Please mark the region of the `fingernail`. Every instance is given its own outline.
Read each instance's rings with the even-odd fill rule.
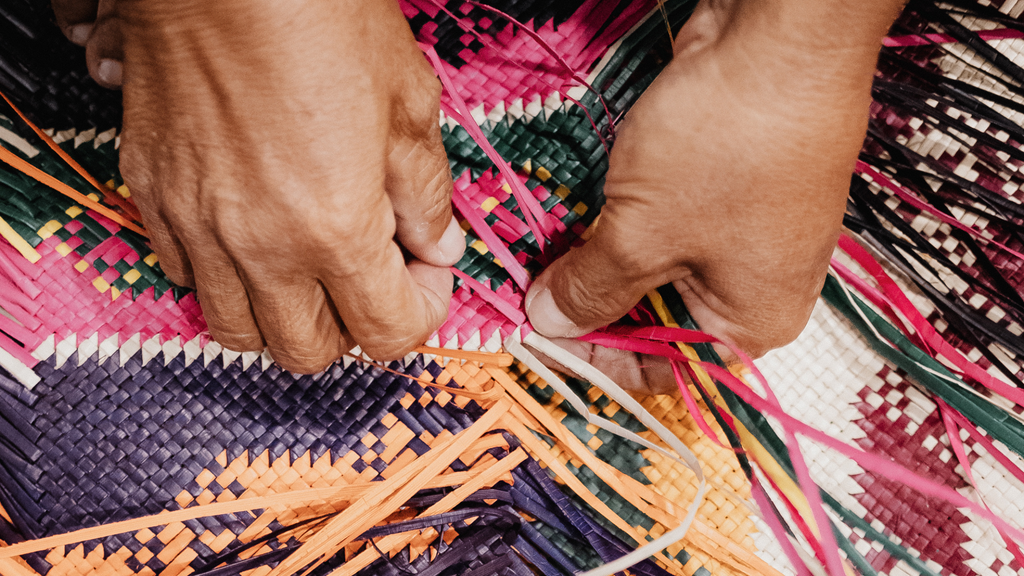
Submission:
[[[70,26],[66,29],[66,34],[70,41],[81,46],[85,46],[91,34],[94,25],[90,23],[83,23]]]
[[[110,59],[104,59],[100,61],[97,70],[97,74],[102,82],[111,85],[121,85],[122,81],[122,66],[119,61]]]
[[[450,222],[438,244],[438,249],[444,262],[453,265],[461,259],[464,253],[466,246],[465,237],[456,219],[453,217]]]
[[[583,335],[585,332],[565,315],[558,307],[551,292],[547,287],[543,287],[540,291],[527,296],[526,311],[532,325],[537,331],[546,336],[552,337],[573,338]]]

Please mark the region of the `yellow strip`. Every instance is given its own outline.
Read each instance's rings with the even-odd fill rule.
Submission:
[[[4,238],[30,262],[35,263],[41,259],[41,255],[23,238],[0,216],[0,235]]]
[[[738,420],[733,419],[742,445],[761,468],[775,483],[799,512],[816,536],[821,536],[816,524],[809,504],[803,492],[780,465],[763,446]],[[661,297],[655,290],[647,295],[663,323],[669,327],[679,327]],[[717,386],[705,370],[697,366],[692,366],[701,384],[709,391],[717,391]],[[685,344],[677,343],[675,344],[686,357],[696,361],[700,358],[693,348]],[[728,407],[720,400],[721,396],[716,393],[716,404],[728,412]]]

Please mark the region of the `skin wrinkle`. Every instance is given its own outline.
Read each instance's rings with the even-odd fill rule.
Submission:
[[[420,230],[409,249],[438,255],[436,244],[450,220],[450,210],[431,208],[450,193],[450,181],[430,171],[448,170],[436,124],[439,90],[397,8],[386,2],[347,2],[350,8],[371,14],[340,34],[324,35],[334,10],[289,10],[269,28],[285,37],[234,36],[232,27],[241,22],[251,29],[275,10],[256,15],[236,5],[227,20],[219,20],[223,6],[196,7],[200,14],[188,14],[157,26],[159,34],[127,38],[126,89],[126,148],[162,150],[162,155],[125,152],[126,177],[135,197],[154,196],[167,233],[157,234],[157,250],[173,261],[175,240],[182,241],[186,258],[195,268],[200,297],[214,337],[253,346],[260,334],[283,367],[301,371],[318,370],[339,356],[351,338],[380,361],[400,356],[424,340],[444,318],[452,280],[443,257],[431,257],[440,268],[426,270],[416,261],[407,265],[393,240],[399,228],[394,213],[406,213],[410,230]],[[438,199],[386,194],[385,179],[408,187],[432,186]],[[347,91],[370,95],[369,104],[355,111],[333,95]],[[394,134],[385,119],[398,114],[412,126]],[[408,148],[401,163],[388,158],[389,141]],[[142,181],[176,182],[174,189],[136,186],[135,175]],[[332,72],[318,65],[330,53],[346,54],[333,59]],[[174,115],[154,115],[150,110],[166,110],[164,100],[175,103]],[[396,49],[376,49],[396,39],[396,30],[405,44]],[[201,15],[209,23],[191,28],[187,22]],[[154,204],[145,198],[140,204],[145,218]],[[443,222],[423,224],[422,218],[434,215]],[[387,75],[366,74],[366,70],[388,70]],[[198,131],[208,136],[200,141],[190,136]],[[174,33],[187,28],[185,41]],[[171,50],[153,49],[165,41]],[[236,330],[249,323],[253,330]],[[326,90],[332,98],[317,97]]]
[[[443,320],[452,282],[438,244],[449,223],[451,182],[437,123],[440,88],[394,0],[223,0],[104,0],[105,10],[114,5],[124,37],[125,129],[122,141],[123,173],[154,236],[154,246],[169,272],[183,281],[192,273],[216,334],[251,333],[236,327],[252,325],[274,350],[287,349],[301,332],[326,347],[344,337],[378,353],[400,357],[399,348],[415,346]],[[864,135],[877,49],[900,4],[898,0],[703,0],[676,40],[677,56],[626,116],[610,161],[602,223],[588,243],[555,263],[533,283],[526,311],[539,292],[552,300],[544,309],[568,312],[568,326],[590,329],[614,320],[651,288],[675,280],[686,286],[684,301],[701,326],[757,355],[794,337],[807,320],[839,230],[850,174]],[[645,359],[631,358],[623,375],[647,390],[657,386]],[[105,51],[118,46],[95,28],[87,44],[91,72]],[[285,368],[308,369],[319,356],[300,353]],[[290,303],[307,308],[287,321],[272,318]],[[595,363],[610,362],[614,355],[590,351]],[[407,262],[396,241],[418,258]],[[529,317],[541,333],[546,318]],[[81,0],[76,9],[98,5]]]
[[[541,275],[530,290],[540,293],[549,288],[555,303],[535,306],[537,310],[559,309],[569,318],[555,322],[527,311],[538,332],[554,337],[570,321],[581,331],[593,330],[624,315],[639,296],[657,287],[618,262],[613,255],[628,254],[660,260],[645,271],[647,280],[662,279],[656,272],[668,269],[692,316],[703,329],[757,357],[796,338],[810,316],[841,226],[849,179],[866,130],[871,82],[880,41],[901,3],[889,0],[867,0],[856,5],[828,0],[739,0],[709,4],[705,1],[679,34],[675,58],[632,108],[620,128],[605,187],[607,201],[601,223],[588,243]],[[610,352],[591,355],[596,367],[610,373],[645,362],[630,353]],[[675,389],[674,377],[655,382],[625,374],[633,384],[662,392]],[[850,26],[835,19],[837,8],[864,16]],[[685,270],[672,270],[668,262],[684,264]],[[802,35],[810,26],[815,33]]]

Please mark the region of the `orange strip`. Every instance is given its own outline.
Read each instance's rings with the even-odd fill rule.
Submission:
[[[506,372],[488,367],[487,372],[514,398],[518,405],[512,412],[509,419],[516,419],[516,425],[509,424],[509,428],[531,452],[551,468],[556,468],[537,452],[547,446],[543,444],[526,440],[525,427],[519,428],[526,419],[526,414],[519,414],[517,410],[524,410],[535,418],[554,435],[561,445],[640,511],[652,519],[667,527],[684,518],[686,511],[647,486],[642,485],[599,459],[530,396]],[[698,515],[691,526],[691,532],[685,540],[712,555],[716,550],[732,553],[734,558],[728,560],[720,557],[719,560],[734,565],[740,563],[752,569],[738,571],[747,574],[779,576],[779,572],[708,525]],[[556,470],[556,474],[568,485],[575,490],[575,484]],[[590,503],[590,498],[578,492],[579,496]],[[603,509],[595,508],[603,514],[608,515]],[[616,518],[608,517],[614,523]],[[646,541],[637,540],[641,545]],[[635,534],[626,529],[627,534]]]
[[[523,462],[527,457],[525,451],[518,449],[490,466],[481,474],[446,496],[421,514],[421,518],[449,512],[468,497],[486,486],[492,486],[504,475]],[[380,557],[380,551],[399,551],[420,535],[417,531],[407,533],[390,535],[375,543],[374,547],[368,548],[353,559],[348,561],[332,573],[331,576],[351,576]]]
[[[30,570],[14,560],[6,559],[4,560],[0,560],[0,573],[11,576],[37,576],[34,570]]]
[[[357,499],[379,486],[379,481],[338,487],[306,489],[265,496],[215,503],[118,522],[25,542],[0,548],[0,568],[4,560],[17,556],[120,534],[206,517],[281,506],[291,506],[310,501],[349,501]],[[431,489],[465,484],[473,478],[473,472],[461,472],[438,475],[425,486]]]
[[[62,194],[118,223],[122,226],[147,237],[149,237],[145,230],[121,215],[84,195],[29,163],[5,148],[0,147],[0,160],[6,163],[30,177]]]
[[[507,354],[449,349],[425,346],[419,346],[414,351],[421,354],[430,354],[441,357],[458,359],[476,362],[503,367],[511,366],[513,362],[513,355]]]
[[[364,364],[368,364],[392,374],[410,379],[424,386],[445,390],[454,396],[462,396],[479,401],[496,401],[505,395],[498,387],[486,388],[479,392],[466,389],[443,385],[423,377],[415,377],[409,374],[401,372],[391,369],[383,364],[372,361],[368,361],[361,357],[357,357],[347,353],[343,355],[352,358],[356,361]]]
[[[473,443],[487,432],[494,429],[494,424],[510,410],[512,404],[503,398],[472,425],[418,458],[414,465],[407,467],[397,475],[378,484],[379,488],[365,495],[342,513],[332,519],[324,528],[297,550],[281,562],[268,576],[281,576],[298,572],[307,574],[331,557],[359,535],[402,506],[433,477],[446,468]]]
[[[141,221],[141,216],[137,211],[136,207],[117,194],[101,184],[47,135],[33,123],[20,110],[6,95],[0,92],[0,96],[15,112],[21,118],[23,122],[31,128],[35,134],[45,142],[49,148],[53,151],[83,178],[101,193],[107,201],[115,204],[124,210],[129,217]]]

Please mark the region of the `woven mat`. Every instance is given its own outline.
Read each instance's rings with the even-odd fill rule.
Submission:
[[[389,480],[480,420],[501,401],[473,399],[434,387],[447,384],[478,392],[499,387],[531,416],[519,420],[548,435],[534,436],[508,418],[488,429],[507,433],[461,452],[434,476],[480,474],[509,465],[462,505],[462,516],[431,516],[430,525],[366,533],[320,567],[321,572],[468,574],[557,574],[595,567],[674,527],[697,491],[692,471],[660,454],[590,425],[562,396],[519,363],[498,371],[474,361],[451,362],[437,350],[383,368],[346,358],[320,375],[297,377],[279,371],[267,355],[232,353],[209,341],[195,296],[168,284],[142,238],[83,203],[61,196],[23,174],[0,170],[6,202],[0,213],[41,258],[31,266],[14,247],[0,241],[0,278],[10,319],[0,315],[0,346],[26,369],[0,371],[0,497],[7,521],[0,520],[0,539],[8,543],[169,511],[278,493]],[[602,202],[600,183],[606,165],[602,141],[609,121],[594,95],[557,70],[535,40],[490,11],[453,1],[444,5],[413,1],[402,5],[420,39],[434,45],[475,122],[547,214],[540,225],[564,235],[564,248],[592,222]],[[950,450],[935,403],[867,346],[850,323],[821,303],[800,340],[759,362],[786,407],[801,419],[842,439],[876,450],[968,494],[972,491]],[[350,502],[320,498],[299,506],[236,511],[107,536],[34,554],[4,569],[43,574],[185,574],[224,561],[237,563],[227,573],[263,574],[318,535],[322,517],[342,518]],[[530,272],[545,264],[513,192],[468,131],[449,117],[442,128],[456,183],[468,246],[449,319],[428,346],[497,353],[519,322],[505,307],[522,303],[509,260],[491,250],[501,245]],[[802,443],[816,481],[848,509],[944,574],[1011,574],[1022,573],[993,527],[967,511],[917,494],[810,443]],[[647,398],[642,405],[692,448],[711,484],[687,540],[634,571],[639,574],[794,574],[775,538],[754,512],[749,483],[733,451],[718,445],[701,432],[680,398]],[[666,59],[665,22],[647,17],[653,2],[496,3],[582,69],[600,60],[587,79],[600,88],[612,116],[627,110]],[[116,174],[116,107],[89,87],[89,81],[48,55],[3,88],[68,151],[115,195],[90,198],[100,209],[130,196]],[[949,164],[968,179],[988,178],[964,144],[895,113],[890,123],[913,149]],[[974,474],[993,509],[1017,525],[1024,516],[1022,488],[975,443],[966,439]],[[13,116],[0,119],[0,139],[40,169],[88,194],[89,187]],[[591,410],[653,442],[657,437],[606,396],[583,381],[568,382]],[[917,574],[859,528],[836,525],[879,574]],[[964,252],[948,225],[897,201],[893,207],[945,254],[961,259]],[[444,493],[424,484],[402,514],[377,520],[397,526],[436,507]],[[981,351],[957,337],[928,299],[918,293],[913,301],[956,345],[984,365]],[[970,82],[979,72],[955,63],[973,55],[955,46],[937,66]],[[994,321],[1010,327],[1013,319],[967,289],[960,295]],[[693,5],[667,2],[670,20],[678,27]],[[1023,41],[1001,40],[993,44],[1019,62]],[[479,236],[471,220],[483,221],[500,243]],[[513,66],[497,57],[501,46],[521,57]],[[593,114],[597,132],[579,106],[565,104],[571,95]],[[1018,162],[1007,162],[1007,182],[1015,182]],[[357,564],[373,556],[378,545],[396,553]],[[1001,8],[1014,16],[1024,8],[1009,2]],[[699,411],[722,436],[705,405]]]

